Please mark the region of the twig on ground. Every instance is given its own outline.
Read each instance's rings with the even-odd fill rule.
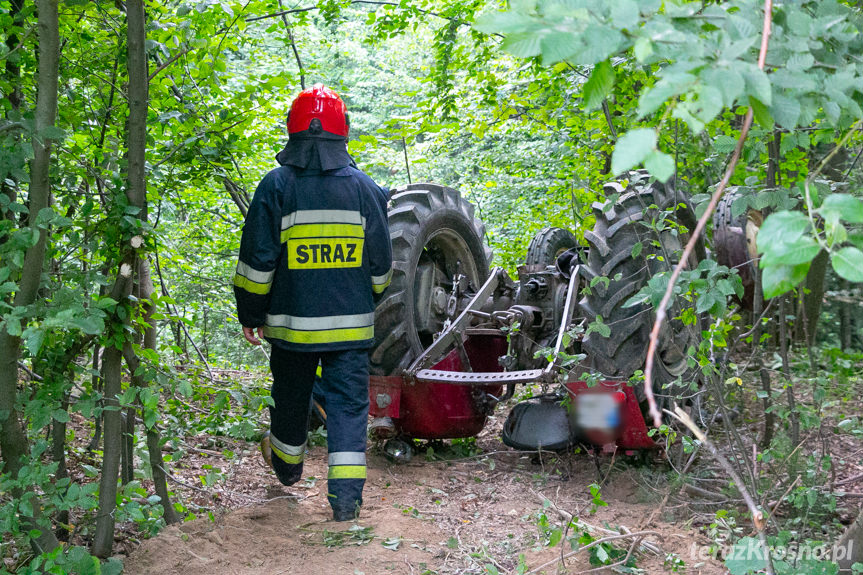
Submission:
[[[588,544],[565,554],[564,558],[572,556],[580,552],[584,551],[601,544],[613,541],[635,537],[641,539],[649,535],[659,537],[659,533],[655,531],[639,531],[636,532],[611,535],[595,540]],[[559,561],[559,557],[547,562],[529,571],[526,575],[531,575],[537,573],[543,569]],[[611,566],[603,566],[602,569],[606,569]]]
[[[797,484],[801,480],[801,476],[799,474],[797,477],[778,500],[774,504],[770,512],[771,519],[775,514],[777,509],[782,502]]]
[[[609,565],[605,565],[584,571],[579,572],[575,575],[586,575],[590,573],[600,572],[605,570],[609,570],[615,567],[626,565],[638,544],[643,540],[643,537],[637,537],[630,546],[626,556],[622,560]]]
[[[531,491],[543,505],[548,502],[549,507],[559,514],[561,518],[575,526],[588,531],[596,532],[611,536],[619,535],[627,532],[626,528],[621,526],[620,531],[616,531],[602,527],[595,526],[575,517],[567,511],[561,509],[552,501],[541,493],[531,489]],[[640,545],[644,550],[657,555],[663,555],[664,551],[658,545],[648,542],[642,542]]]

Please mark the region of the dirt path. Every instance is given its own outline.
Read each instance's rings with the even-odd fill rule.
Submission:
[[[125,561],[127,574],[243,575],[250,574],[420,574],[502,573],[530,571],[550,561],[554,562],[539,572],[557,573],[559,555],[571,547],[566,540],[552,548],[546,544],[554,529],[565,525],[564,514],[569,512],[597,529],[590,534],[596,539],[606,534],[603,529],[646,529],[645,522],[664,494],[664,474],[650,464],[632,465],[619,459],[605,480],[601,497],[608,505],[597,507],[587,486],[598,481],[598,472],[592,458],[584,454],[538,461],[535,456],[503,448],[494,432],[487,429],[477,443],[483,454],[454,461],[428,461],[421,454],[407,465],[393,465],[381,456],[371,453],[362,516],[356,524],[331,522],[324,482],[315,480],[325,476],[326,447],[314,447],[307,458],[306,481],[301,487],[281,488],[250,445],[245,457],[236,462],[225,488],[242,506],[167,529],[154,539],[146,540]],[[645,539],[660,549],[659,555],[647,552],[637,554],[635,563],[647,573],[672,572],[673,565],[665,557],[672,553],[685,562],[686,573],[724,573],[718,561],[701,562],[691,557],[691,544],[707,544],[707,539],[692,528],[677,527],[657,519],[649,528],[658,533]],[[566,560],[566,573],[578,573],[592,568],[586,550]],[[612,552],[626,553],[630,541],[622,540]]]

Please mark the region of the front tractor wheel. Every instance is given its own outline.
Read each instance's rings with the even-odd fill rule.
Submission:
[[[420,353],[433,342],[434,336],[443,329],[444,322],[453,310],[448,310],[449,300],[454,288],[453,281],[457,275],[465,275],[475,290],[488,279],[491,251],[484,242],[484,226],[474,214],[474,207],[454,189],[434,184],[413,184],[396,190],[391,199],[388,215],[393,253],[393,276],[392,281],[375,313],[375,343],[370,356],[371,373],[375,375],[397,375],[407,368]]]
[[[617,203],[594,204],[595,228],[584,235],[590,246],[587,265],[590,275],[608,279],[594,282],[580,305],[589,322],[595,322],[599,315],[610,332],[607,338],[595,331],[584,337],[583,348],[595,369],[610,379],[628,379],[645,365],[650,334],[655,318],[655,312],[649,304],[625,305],[654,275],[671,270],[676,265],[689,238],[689,231],[677,225],[677,221],[692,221],[691,213],[679,213],[691,208],[682,204],[684,198],[669,186],[651,181],[645,171],[629,173],[629,184],[626,188],[615,182],[605,185],[606,195],[617,194]],[[661,334],[654,364],[653,391],[661,408],[670,399],[679,398],[688,393],[688,386],[695,376],[694,370],[688,367],[688,349],[697,342],[697,326],[687,326],[675,318],[681,314],[677,303],[670,309]],[[642,381],[634,387],[637,400],[645,407],[646,396]],[[698,263],[693,255],[688,269],[694,269]],[[682,385],[666,387],[680,379]]]
[[[549,266],[554,265],[558,257],[570,249],[579,247],[577,241],[574,235],[568,230],[557,227],[547,227],[542,230],[533,237],[528,247],[525,262],[528,265],[542,265]]]

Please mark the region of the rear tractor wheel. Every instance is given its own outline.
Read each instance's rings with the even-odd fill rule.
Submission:
[[[594,331],[583,338],[583,348],[594,368],[608,378],[626,380],[645,365],[650,332],[655,319],[655,312],[649,304],[625,305],[654,275],[674,269],[689,237],[689,231],[676,226],[677,221],[693,221],[689,208],[680,205],[684,198],[669,186],[651,181],[645,171],[629,173],[629,185],[625,188],[615,181],[605,185],[606,195],[618,194],[617,203],[594,204],[595,228],[585,234],[589,247],[587,268],[590,274],[609,279],[594,284],[589,293],[580,303],[585,317],[592,323],[599,315],[610,331],[608,338]],[[664,324],[654,362],[653,391],[660,408],[671,400],[689,395],[689,385],[694,379],[696,371],[688,366],[688,349],[697,342],[697,326],[687,326],[675,318],[681,314],[678,305],[674,303]],[[634,387],[635,395],[645,411],[646,397],[642,381]],[[693,255],[689,269],[694,269],[698,263]],[[668,386],[679,380],[682,384]]]
[[[392,196],[388,215],[393,254],[393,279],[375,314],[376,340],[370,356],[370,372],[375,375],[397,375],[410,365],[419,354],[434,341],[434,336],[441,331],[448,316],[447,304],[454,287],[454,278],[460,274],[467,277],[473,289],[477,289],[488,279],[491,250],[484,242],[485,228],[474,212],[474,207],[454,189],[434,184],[413,184],[396,190]]]
[[[744,290],[744,294],[740,301],[742,307],[749,311],[753,310],[757,257],[756,238],[763,221],[762,211],[750,208],[744,209],[734,216],[733,204],[742,197],[736,190],[729,190],[720,201],[713,218],[713,243],[716,261],[721,265],[738,271]]]

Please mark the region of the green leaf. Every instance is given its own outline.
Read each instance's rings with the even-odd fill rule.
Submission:
[[[540,45],[541,37],[537,34],[530,31],[525,33],[514,33],[507,36],[502,43],[502,48],[516,57],[525,58],[537,56],[541,53]]]
[[[22,333],[22,329],[20,319],[14,316],[6,317],[5,323],[5,327],[8,334],[12,336],[20,336]]]
[[[685,73],[677,73],[667,75],[651,88],[642,93],[639,98],[638,113],[639,117],[643,117],[655,111],[670,99],[688,90],[698,79],[691,74]]]
[[[719,69],[708,68],[699,75],[708,90],[722,95],[722,106],[731,107],[738,98],[744,93],[745,87],[745,82],[742,76],[736,70],[719,68]]]
[[[863,201],[849,194],[841,194],[837,193],[831,195],[826,198],[821,206],[817,211],[823,215],[826,219],[837,218],[849,223],[863,223]]]
[[[103,575],[120,575],[122,572],[124,567],[123,562],[115,558],[111,557],[106,562],[102,564],[100,573]]]
[[[495,33],[508,34],[524,31],[530,27],[532,23],[532,19],[527,15],[519,12],[511,11],[493,12],[484,14],[478,18],[474,24],[474,28],[479,31],[484,33],[491,34]]]
[[[642,128],[634,130],[628,132],[619,138],[615,146],[612,157],[612,164],[611,168],[614,175],[618,175],[642,163],[651,153],[656,147],[657,140],[655,130],[648,128]]]
[[[557,31],[550,33],[542,38],[540,45],[541,49],[543,63],[549,65],[569,59],[583,47],[576,36],[568,32],[561,32]]]
[[[647,60],[654,52],[652,43],[650,39],[646,37],[640,37],[635,41],[634,48],[634,55],[639,63],[645,63]]]
[[[796,128],[800,117],[801,109],[799,101],[780,94],[774,94],[773,103],[770,109],[773,117],[779,125],[787,129],[792,129]]]
[[[675,171],[675,164],[674,159],[671,155],[664,153],[659,150],[654,150],[644,161],[645,168],[658,180],[664,183],[668,181],[673,175]]]
[[[588,80],[584,85],[583,98],[583,104],[586,110],[590,111],[600,106],[611,91],[614,85],[615,79],[615,73],[612,64],[608,59],[595,66]]]
[[[774,265],[764,266],[762,273],[762,285],[764,297],[769,299],[783,294],[791,290],[802,282],[805,278],[810,267],[810,263],[806,263],[795,266],[785,265]]]
[[[713,147],[719,154],[727,154],[733,152],[737,143],[737,139],[724,134],[716,137],[713,141]]]
[[[857,282],[863,282],[863,251],[855,247],[844,247],[831,255],[831,263],[834,270],[837,274],[848,281]]]
[[[402,541],[401,537],[392,537],[386,539],[382,542],[382,546],[387,549],[394,551],[398,550],[399,547]]]
[[[35,357],[41,348],[46,333],[41,329],[31,329],[26,330],[30,333],[25,334],[25,345],[31,357]]]
[[[70,421],[70,418],[68,412],[62,409],[54,409],[51,414],[53,419],[61,423],[66,423]]]
[[[792,133],[785,133],[787,134],[782,134],[780,148],[780,153],[784,155],[798,146],[796,134]]]
[[[819,245],[812,237],[804,235],[793,241],[780,244],[774,247],[764,255],[765,265],[781,264],[782,265],[798,265],[804,263],[811,262],[821,249]]]
[[[98,335],[102,333],[105,328],[103,319],[100,317],[91,315],[72,319],[71,324],[73,325],[88,335]]]
[[[809,227],[810,223],[807,217],[800,212],[782,211],[769,215],[759,230],[757,237],[757,247],[759,253],[766,253],[778,249],[781,245],[794,242],[804,234]]]
[[[745,82],[746,90],[746,94],[767,106],[770,106],[772,102],[772,90],[770,81],[767,75],[754,64],[743,69],[742,72]]]
[[[752,108],[755,120],[757,121],[760,126],[767,130],[773,130],[774,122],[769,110],[765,105],[756,98],[750,97],[749,102]]]
[[[731,552],[727,556],[725,560],[725,566],[732,575],[749,575],[760,571],[764,569],[766,565],[766,556],[758,540],[750,537],[743,537],[732,548]]]
[[[633,0],[615,0],[611,5],[610,17],[615,27],[622,29],[626,29],[631,31],[637,27],[639,20],[639,11],[638,4]]]
[[[64,130],[56,126],[45,126],[41,131],[39,135],[45,139],[60,140],[64,139],[66,135]]]
[[[588,325],[588,329],[586,330],[585,335],[589,335],[594,332],[599,334],[601,336],[607,338],[611,335],[610,327],[603,322],[602,316],[597,315],[596,320]]]

